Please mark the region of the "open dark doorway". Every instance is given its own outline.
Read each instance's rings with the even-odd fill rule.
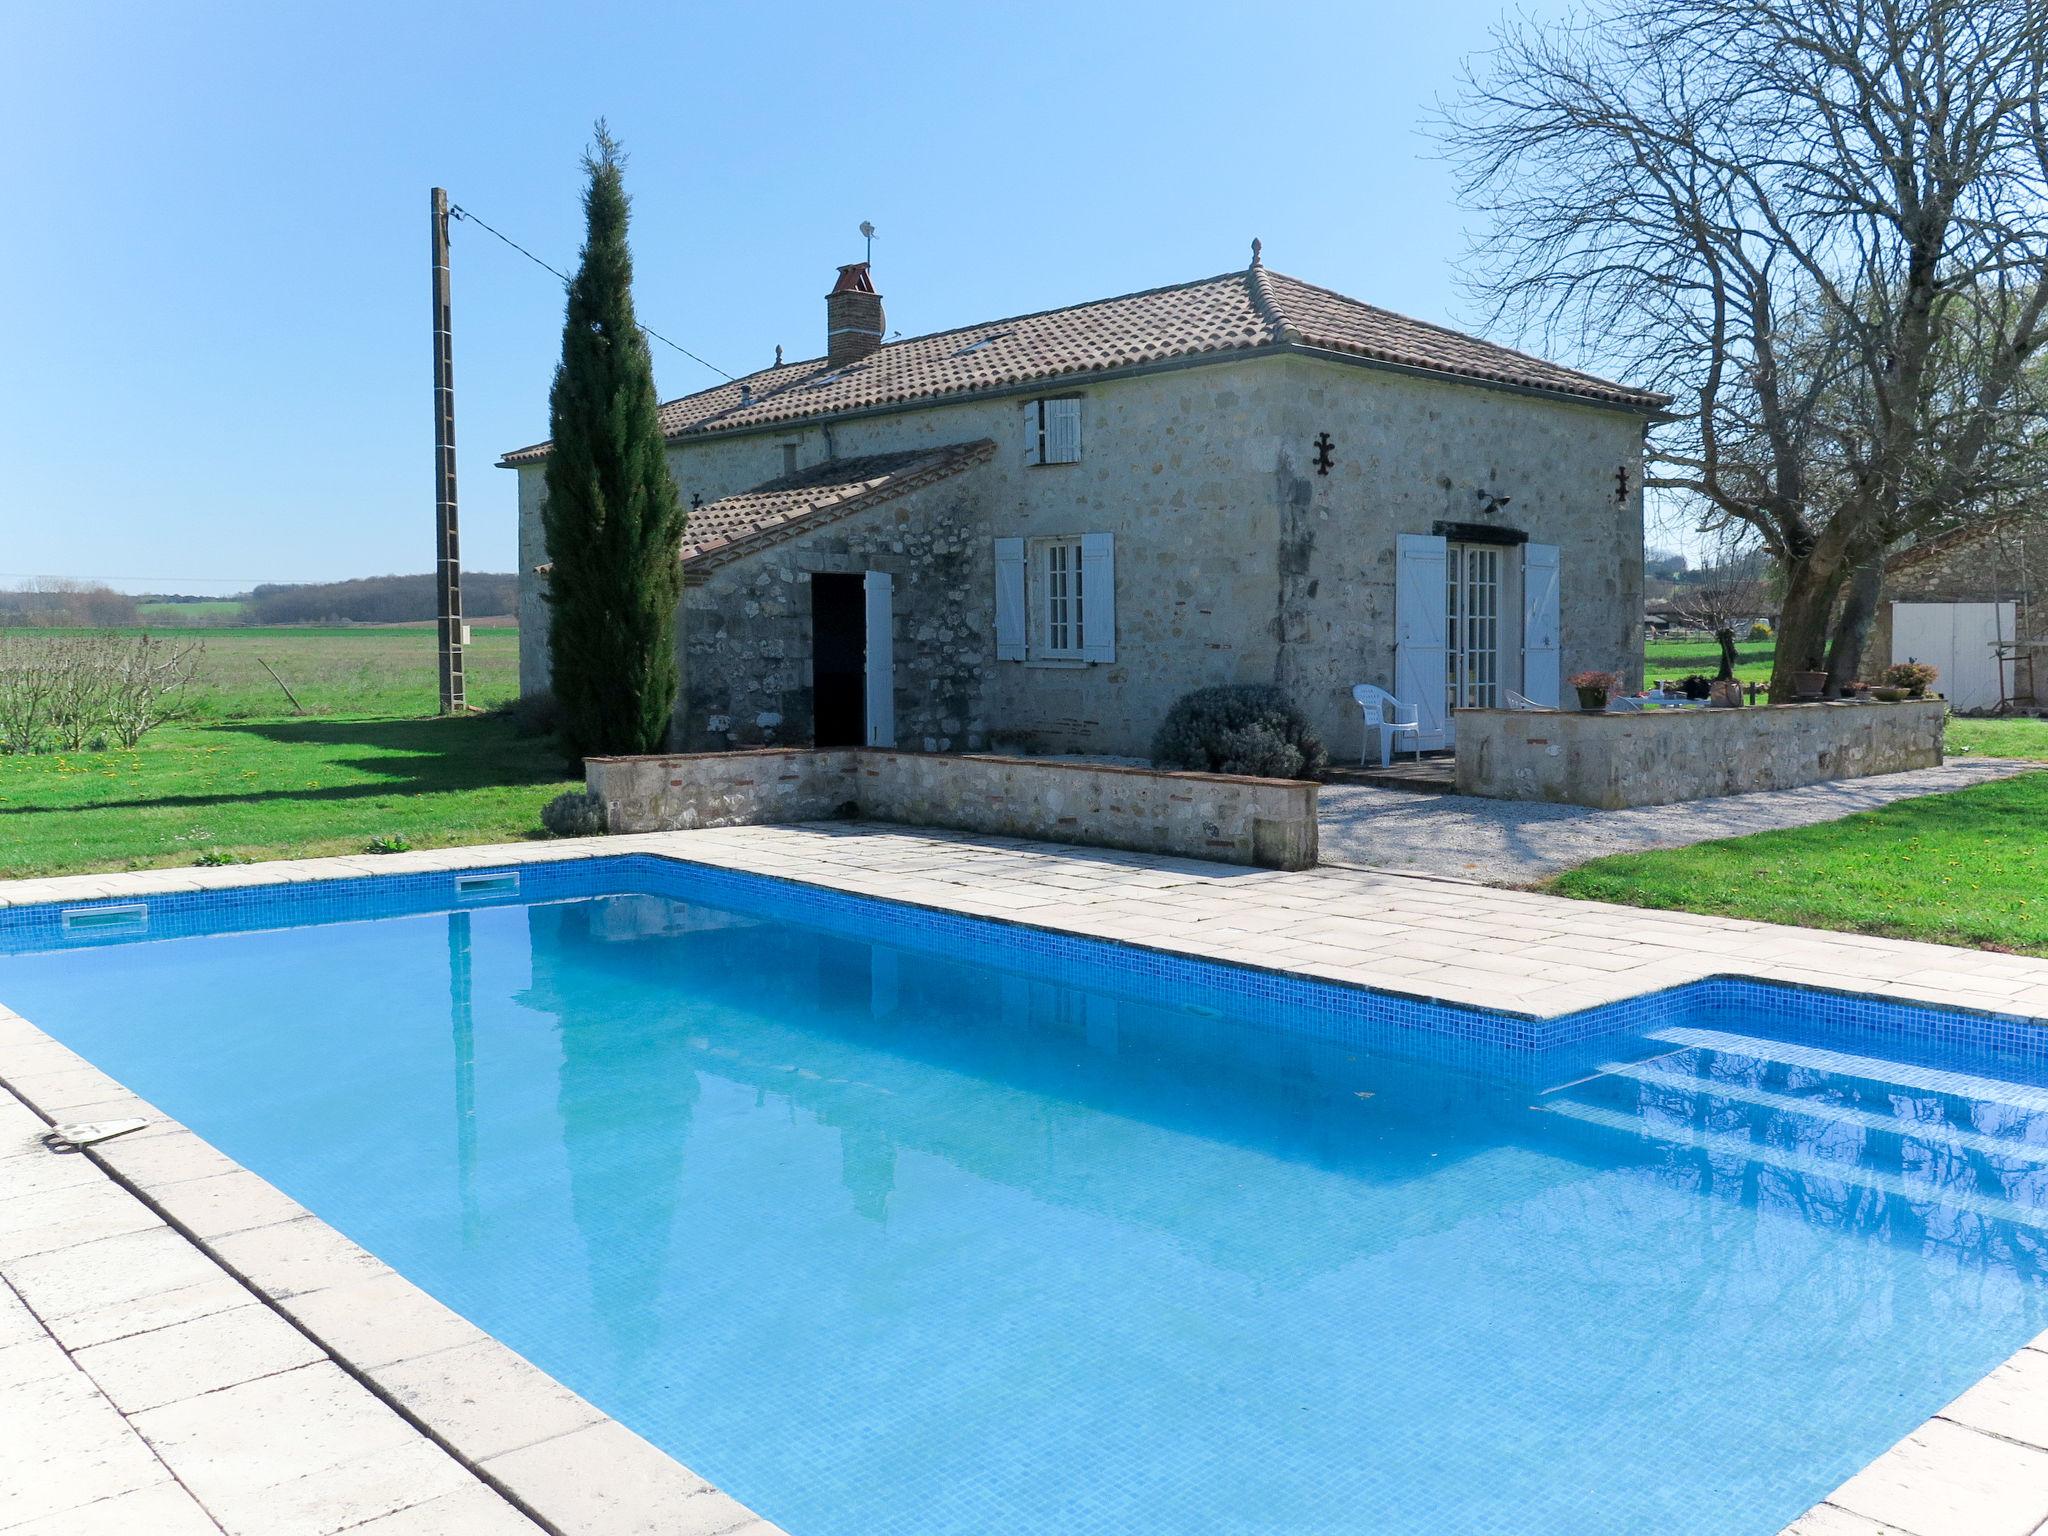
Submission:
[[[866,636],[864,578],[859,574],[819,574],[812,575],[813,744],[819,747],[858,746],[864,744],[866,720],[865,698]]]

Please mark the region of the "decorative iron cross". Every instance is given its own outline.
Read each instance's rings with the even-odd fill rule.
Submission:
[[[1333,441],[1327,432],[1318,433],[1315,446],[1316,454],[1314,462],[1318,475],[1327,476],[1333,465]]]
[[[700,493],[693,491],[690,504],[693,511],[699,509],[704,503],[703,499]]]
[[[1615,476],[1616,484],[1616,505],[1626,505],[1629,495],[1629,478],[1627,465],[1618,465]]]

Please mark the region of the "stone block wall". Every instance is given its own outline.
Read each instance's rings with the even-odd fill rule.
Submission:
[[[1836,703],[1630,712],[1459,711],[1457,785],[1460,793],[1507,799],[1572,803],[1607,809],[1662,804],[1939,766],[1946,705],[1933,700],[1891,704]]]
[[[779,750],[588,759],[587,788],[604,802],[611,832],[641,832],[804,821],[840,816],[1199,858],[1279,869],[1313,868],[1317,855],[1317,785],[1308,783],[978,755],[939,755],[863,749]]]
[[[974,475],[971,471],[711,569],[703,581],[686,586],[678,626],[682,698],[677,727],[677,743],[689,751],[812,743],[812,573],[886,572],[893,577],[895,717],[898,742],[927,751],[973,750],[988,744],[983,696],[993,659],[993,553]]]

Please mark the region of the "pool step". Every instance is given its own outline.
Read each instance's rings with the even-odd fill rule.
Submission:
[[[1909,1200],[2037,1224],[2048,1223],[2048,1092],[2025,1084],[1717,1031],[1661,1031],[1657,1042],[1672,1047],[1658,1056],[1607,1063],[1594,1073],[1550,1090],[1533,1107],[1590,1125],[1873,1189]]]
[[[1957,1124],[1949,1115],[1983,1108],[1981,1101],[1957,1103],[1913,1089],[1910,1103],[1922,1113],[1901,1114],[1897,1105],[1881,1110],[1859,1102],[1843,1102],[1844,1087],[1811,1094],[1791,1092],[1734,1077],[1688,1072],[1669,1056],[1652,1063],[1616,1063],[1562,1092],[1601,1097],[1603,1080],[1615,1086],[1604,1091],[1626,1095],[1633,1091],[1617,1085],[1633,1085],[1637,1103],[1677,1115],[1683,1107],[1692,1119],[1728,1118],[1739,1106],[1762,1113],[1749,1117],[1752,1122],[1781,1126],[1806,1121],[1973,1153],[2001,1161],[2048,1166],[2048,1116],[2021,1115],[2012,1121],[2009,1135]]]
[[[1924,1092],[1949,1095],[1977,1102],[1999,1104],[2021,1111],[2048,1115],[2048,1087],[1853,1053],[1842,1049],[1772,1040],[1721,1030],[1675,1027],[1652,1032],[1644,1038],[1676,1048],[1697,1050]]]
[[[2048,1210],[1963,1188],[1936,1186],[1889,1171],[1807,1154],[1754,1141],[1747,1135],[1676,1125],[1655,1126],[1625,1112],[1558,1098],[1538,1103],[1537,1110],[1583,1124],[1774,1169],[1827,1185],[1861,1188],[1923,1208],[1947,1210],[2048,1233]]]

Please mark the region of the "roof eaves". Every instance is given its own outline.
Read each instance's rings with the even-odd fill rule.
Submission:
[[[1359,366],[1417,377],[1607,409],[1659,419],[1670,419],[1664,409],[1672,397],[1645,391],[1632,391],[1618,385],[1613,396],[1511,379],[1485,373],[1412,363],[1379,355],[1369,350],[1305,341],[1284,348],[1303,356],[1350,366]]]

